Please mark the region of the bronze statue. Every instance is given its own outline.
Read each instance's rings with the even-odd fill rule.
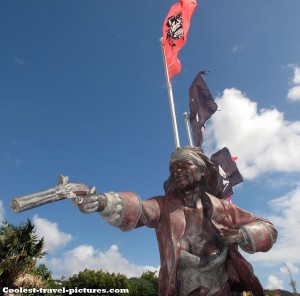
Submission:
[[[259,281],[254,274],[252,266],[242,256],[238,250],[238,245],[244,250],[249,253],[268,251],[276,241],[277,232],[272,223],[254,215],[222,199],[218,185],[217,173],[213,165],[203,153],[201,149],[196,147],[183,147],[178,149],[172,154],[169,168],[171,177],[164,183],[165,195],[143,200],[136,194],[132,192],[111,192],[103,194],[97,193],[92,189],[89,194],[84,196],[79,206],[81,212],[86,213],[100,212],[103,218],[112,225],[126,231],[142,226],[147,226],[155,229],[159,246],[161,265],[159,275],[159,295],[163,296],[172,295],[182,296],[205,295],[223,296],[238,295],[243,291],[251,291],[257,296],[264,295],[263,289]]]

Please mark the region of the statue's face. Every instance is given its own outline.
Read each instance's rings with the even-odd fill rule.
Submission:
[[[170,166],[170,171],[171,175],[175,182],[176,187],[181,190],[189,190],[196,187],[199,183],[201,179],[202,175],[198,167],[191,160],[185,159],[181,159],[173,162]]]

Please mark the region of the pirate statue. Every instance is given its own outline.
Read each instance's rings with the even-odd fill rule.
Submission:
[[[238,250],[238,246],[248,253],[265,252],[269,250],[276,241],[277,232],[272,223],[248,212],[223,199],[218,184],[218,176],[214,166],[203,153],[201,148],[188,146],[179,148],[172,154],[169,166],[170,174],[168,180],[164,183],[165,195],[143,200],[136,194],[132,192],[122,192],[96,193],[91,190],[90,194],[84,197],[79,205],[80,212],[87,213],[99,212],[104,219],[112,225],[126,231],[142,226],[147,226],[155,229],[158,241],[161,263],[159,275],[159,295],[164,296],[210,295],[219,296],[240,295],[242,291],[252,291],[255,296],[264,295],[264,291],[258,279],[254,274],[251,264],[245,260]]]

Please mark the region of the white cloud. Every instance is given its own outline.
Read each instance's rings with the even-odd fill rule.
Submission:
[[[296,84],[300,84],[300,67],[296,67],[298,66],[294,67],[294,72],[293,83]]]
[[[3,203],[4,202],[0,201],[0,226],[4,220],[4,208]]]
[[[276,225],[278,229],[280,235],[278,241],[273,250],[269,259],[278,260],[282,262],[287,262],[300,263],[299,251],[300,239],[298,234],[300,226],[300,186],[291,192],[280,198],[272,200],[270,203],[271,206],[275,212],[275,215],[271,219]]]
[[[61,247],[63,247],[67,245],[71,240],[73,235],[65,233],[59,230],[58,227],[57,223],[52,222],[46,219],[38,217],[36,214],[33,218],[33,222],[36,227],[36,232],[39,237],[44,237],[46,250],[50,251],[50,252]]]
[[[284,263],[287,265],[287,267],[285,266],[281,267],[280,270],[283,274],[289,274],[289,272],[290,271],[291,274],[295,273],[295,274],[299,273],[299,268],[292,263],[286,262],[288,263]],[[288,266],[288,268],[287,270],[287,268]],[[290,270],[288,271],[288,269]]]
[[[140,266],[130,262],[120,253],[118,248],[116,245],[112,245],[108,250],[104,252],[94,249],[94,247],[90,245],[81,245],[69,251],[64,253],[62,258],[53,258],[46,261],[47,267],[52,271],[54,278],[59,278],[63,275],[67,277],[84,270],[85,268],[93,270],[100,270],[106,271],[112,273],[120,273],[128,276],[129,277],[139,276],[145,271],[149,270],[154,271],[159,269],[151,266]]]
[[[212,117],[206,131],[205,139],[210,151],[214,152],[226,146],[230,151],[232,155],[238,156],[237,164],[245,179],[253,179],[263,175],[275,172],[288,173],[300,172],[300,155],[298,151],[300,146],[300,121],[286,121],[283,113],[274,108],[267,108],[259,110],[256,102],[251,101],[247,96],[237,89],[225,89],[223,93],[216,101],[221,111],[216,112]],[[288,277],[281,272],[274,274],[274,269],[279,270],[285,262],[293,265],[291,272],[295,275],[299,270],[300,259],[299,254],[300,237],[298,234],[300,226],[300,185],[289,179],[286,173],[281,181],[277,182],[276,186],[284,185],[293,185],[294,189],[283,196],[270,201],[268,214],[262,215],[274,223],[278,231],[278,240],[271,250],[266,253],[244,254],[249,261],[255,263],[257,269],[271,267],[273,275],[269,277],[268,288],[282,288]],[[216,145],[217,149],[211,149]]]
[[[296,86],[295,86],[289,89],[288,94],[288,98],[293,101],[300,101],[300,85]]]
[[[47,258],[47,256],[38,262],[46,264],[49,269],[55,278],[59,278],[63,276],[70,276],[75,273],[82,271],[86,268],[94,270],[103,270],[112,273],[119,273],[127,275],[128,277],[139,276],[145,271],[149,270],[154,271],[158,271],[159,267],[147,266],[140,266],[128,261],[119,251],[117,245],[112,245],[107,251],[103,252],[94,248],[92,245],[81,245],[64,253],[61,258],[55,257]],[[46,219],[38,217],[36,214],[33,218],[33,222],[36,227],[36,232],[40,237],[44,237],[46,246],[49,251],[52,251],[66,245],[72,238],[71,234],[68,234],[60,231],[57,224]]]
[[[266,288],[269,289],[284,289],[283,285],[283,281],[276,276],[274,275],[272,275],[268,277],[268,283]]]
[[[287,263],[291,272],[296,273],[300,271],[296,264],[300,264],[299,248],[300,242],[300,237],[298,233],[300,228],[300,186],[295,189],[284,196],[270,201],[270,205],[273,211],[272,215],[268,215],[268,219],[275,225],[278,231],[278,239],[271,250],[266,253],[257,253],[247,256],[251,261],[259,261],[265,264],[279,264]],[[280,271],[283,271],[282,267]]]
[[[300,67],[295,66],[291,66],[294,68],[294,76],[292,80],[292,82],[293,86],[288,90],[288,93],[287,98],[293,101],[300,101]]]
[[[216,99],[216,101],[221,111],[215,113],[211,119],[211,123],[206,130],[206,139],[213,138],[218,150],[226,146],[230,151],[232,155],[238,156],[237,163],[241,172],[245,178],[252,179],[260,175],[265,172],[275,171],[282,172],[300,172],[300,153],[298,152],[300,145],[300,121],[291,122],[284,119],[283,113],[274,108],[258,110],[257,103],[252,101],[244,94],[240,90],[232,88],[233,89],[225,89],[222,96]]]

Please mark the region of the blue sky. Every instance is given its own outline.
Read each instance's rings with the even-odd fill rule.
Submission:
[[[65,0],[61,1],[2,0],[0,4],[0,217],[16,224],[29,218],[35,223],[39,234],[45,236],[49,254],[44,261],[55,277],[68,276],[86,267],[124,273],[130,276],[139,275],[143,270],[159,268],[159,256],[154,230],[144,228],[124,233],[108,225],[98,214],[84,215],[67,200],[48,205],[15,215],[9,207],[11,198],[55,186],[59,173],[69,176],[70,180],[96,186],[99,192],[118,191],[135,191],[144,199],[164,193],[162,185],[168,175],[168,164],[171,152],[175,149],[159,39],[162,34],[162,23],[174,1],[94,1]],[[225,146],[238,158],[237,163],[246,181],[236,187],[232,202],[256,214],[270,219],[279,229],[278,241],[272,250],[265,254],[246,255],[265,288],[282,288],[290,290],[288,273],[284,267],[284,262],[289,266],[294,280],[300,283],[299,229],[300,225],[300,152],[300,33],[300,2],[296,0],[283,1],[275,0],[257,1],[210,0],[200,1],[192,19],[187,43],[179,54],[183,71],[173,79],[173,89],[181,146],[187,143],[182,113],[188,110],[188,88],[199,71],[203,69],[212,71],[205,80],[220,108],[207,123],[203,147],[208,156]]]

